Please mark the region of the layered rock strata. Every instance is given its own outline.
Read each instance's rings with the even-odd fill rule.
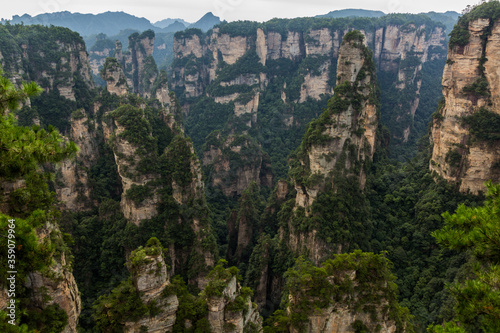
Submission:
[[[433,122],[431,139],[434,144],[429,169],[450,182],[457,182],[461,192],[470,192],[475,194],[485,191],[484,183],[489,180],[497,183],[500,179],[500,159],[499,132],[498,127],[500,116],[500,77],[497,69],[499,64],[498,51],[500,47],[500,21],[495,21],[489,18],[479,18],[466,23],[459,23],[453,32],[469,34],[468,40],[464,45],[456,44],[450,44],[447,63],[444,70],[442,83],[443,87],[444,102],[436,113]]]

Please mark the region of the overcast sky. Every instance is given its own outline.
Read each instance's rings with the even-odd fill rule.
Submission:
[[[26,13],[34,16],[41,13],[64,11],[98,14],[107,11],[122,11],[136,16],[148,18],[152,23],[167,18],[181,18],[193,23],[206,13],[211,12],[227,21],[242,20],[266,21],[274,17],[287,18],[309,16],[326,13],[333,10],[352,8],[358,8],[382,11],[386,13],[397,12],[415,13],[433,11],[442,12],[450,10],[460,12],[468,5],[473,5],[479,2],[478,0],[349,0],[342,1],[314,0],[84,0],[2,0],[1,17],[5,19],[11,19],[13,15],[22,15]]]

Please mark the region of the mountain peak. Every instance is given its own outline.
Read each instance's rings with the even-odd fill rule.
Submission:
[[[219,17],[215,16],[212,12],[208,12],[196,22],[190,25],[189,28],[198,28],[205,32],[221,22]]]

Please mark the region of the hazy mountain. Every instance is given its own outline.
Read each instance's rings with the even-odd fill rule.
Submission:
[[[174,22],[161,30],[164,32],[175,32],[184,30],[187,27],[184,23],[177,21]]]
[[[205,32],[212,28],[215,25],[220,23],[221,22],[219,17],[215,16],[212,12],[209,12],[206,14],[200,19],[196,22],[190,25],[189,24],[189,28],[198,28]]]
[[[173,32],[183,30],[188,26],[206,31],[210,29],[215,25],[220,23],[220,19],[210,12],[206,14],[199,20],[195,23],[191,24],[181,19],[166,19],[153,24],[145,18],[140,18],[136,16],[122,12],[108,12],[97,14],[89,14],[73,13],[66,11],[61,12],[40,14],[33,17],[28,14],[20,15],[14,15],[11,20],[5,19],[1,20],[2,24],[8,21],[12,24],[18,24],[23,23],[27,25],[41,24],[47,26],[53,25],[65,27],[77,32],[83,36],[89,36],[103,33],[109,36],[117,35],[123,30],[131,29],[137,31],[144,31],[150,29],[156,32]]]
[[[186,27],[190,25],[191,23],[179,18],[169,18],[153,23],[153,25],[161,29],[166,28],[177,22],[181,23],[182,24]]]
[[[27,25],[39,24],[47,26],[52,25],[66,27],[77,32],[83,36],[88,36],[93,34],[104,33],[107,35],[115,35],[126,29],[132,29],[142,31],[155,28],[150,21],[144,18],[140,18],[123,12],[108,12],[97,14],[90,14],[72,13],[65,11],[61,12],[40,14],[33,17],[27,14],[21,16],[15,15],[10,22],[12,24],[23,23]]]
[[[335,10],[323,15],[317,15],[314,17],[323,18],[323,17],[330,18],[353,17],[380,17],[386,15],[385,13],[381,11],[377,11],[360,9],[344,9],[342,10]]]
[[[446,27],[447,28],[447,32],[450,33],[458,20],[460,14],[457,12],[452,11],[448,11],[444,13],[429,12],[424,14],[428,16],[433,20],[436,21],[443,23]]]
[[[384,12],[380,11],[369,10],[359,9],[345,9],[339,10],[332,11],[326,14],[314,16],[317,18],[331,18],[354,17],[372,17],[376,18],[386,15]],[[439,13],[431,11],[426,13],[420,13],[426,15],[433,20],[442,23],[446,26],[448,34],[452,30],[460,15],[458,12],[448,11],[443,13]]]

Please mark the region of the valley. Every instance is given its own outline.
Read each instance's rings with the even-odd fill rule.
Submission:
[[[3,70],[0,82],[0,230],[7,230],[11,219],[16,221],[17,260],[16,325],[8,324],[9,290],[0,282],[0,332],[267,332],[494,332],[500,323],[498,286],[499,240],[500,124],[498,56],[500,45],[500,2],[490,1],[466,8],[461,16],[452,13],[388,14],[378,11],[338,11],[316,17],[226,22],[210,13],[189,27],[183,19],[152,22],[123,13],[79,14],[66,13],[18,16],[0,25],[0,62]],[[7,256],[0,256],[1,281],[7,281]],[[44,20],[55,20],[82,30],[43,25]],[[8,236],[0,238],[1,250],[8,253]]]

